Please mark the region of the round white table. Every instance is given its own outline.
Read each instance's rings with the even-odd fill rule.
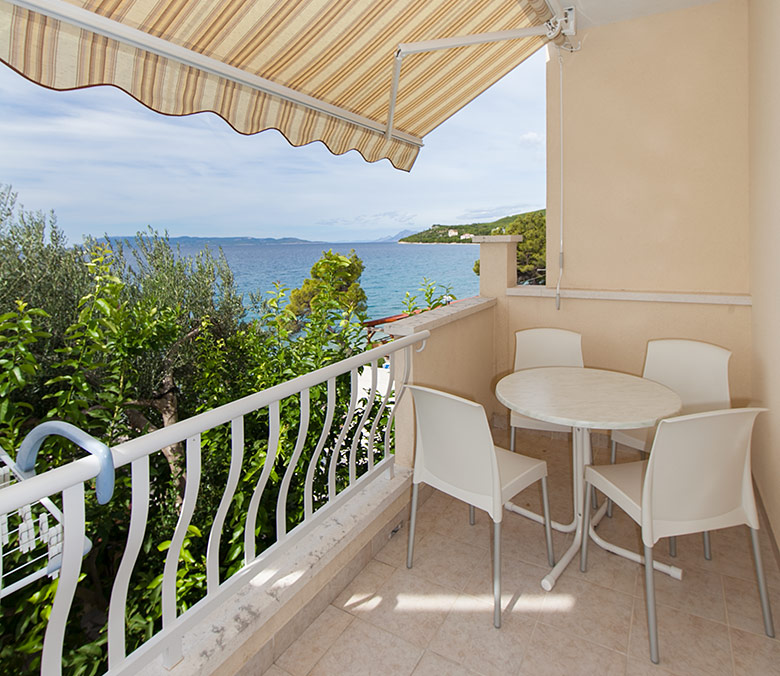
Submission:
[[[580,548],[583,539],[584,467],[592,462],[590,430],[628,429],[654,426],[660,419],[674,415],[680,410],[682,404],[679,396],[664,385],[639,377],[623,373],[597,369],[573,367],[545,367],[514,372],[501,379],[496,387],[496,395],[499,401],[512,410],[532,418],[573,427],[573,481],[574,519],[569,526],[554,525],[560,530],[575,532],[574,541],[552,570],[542,581],[542,587],[549,591]],[[639,562],[643,561],[642,556],[606,542],[591,528],[590,535],[597,544],[615,553]],[[677,568],[660,564],[656,568],[677,578],[682,572]],[[594,527],[606,509],[605,503],[593,518]],[[513,510],[531,517],[527,510],[518,508]]]

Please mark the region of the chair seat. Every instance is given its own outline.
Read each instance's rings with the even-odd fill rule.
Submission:
[[[571,427],[539,420],[522,415],[515,412],[511,412],[510,423],[511,427],[543,431],[570,433]]]
[[[585,481],[590,483],[624,510],[636,523],[641,524],[641,510],[642,488],[647,467],[647,461],[640,461],[610,465],[588,465],[585,470]]]
[[[533,483],[541,479],[547,475],[546,461],[532,458],[495,446],[496,455],[502,492],[502,503],[506,502]]]
[[[622,445],[644,452],[649,452],[647,445],[649,434],[649,428],[613,430],[611,434],[611,440]]]

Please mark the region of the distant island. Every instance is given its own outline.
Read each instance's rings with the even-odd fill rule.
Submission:
[[[192,236],[174,236],[169,238],[172,241],[191,243],[195,244],[208,242],[217,239],[221,242],[233,244],[282,244],[291,244],[328,243],[323,241],[313,241],[292,237],[273,238],[271,237],[260,238],[244,236],[226,236],[212,237],[208,236],[204,237]]]
[[[320,244],[325,245],[354,243],[359,244],[384,243],[472,243],[473,236],[508,233],[518,233],[525,234],[529,224],[544,224],[545,210],[536,211],[506,216],[490,222],[482,222],[463,225],[451,225],[435,224],[424,230],[416,233],[411,230],[404,230],[392,235],[372,240],[333,241],[325,240],[310,240],[294,237],[209,236],[168,236],[169,241],[180,244],[198,246],[211,244],[240,246],[245,245],[250,246],[258,244],[277,245]],[[110,239],[132,241],[134,236],[112,236]]]
[[[494,234],[494,231],[503,232],[520,217],[526,217],[541,212],[530,212],[526,214],[518,214],[506,216],[491,222],[474,223],[466,225],[449,225],[435,224],[426,230],[398,239],[403,243],[472,243],[473,236],[478,236]]]
[[[366,243],[395,243],[405,236],[414,235],[414,230],[404,230],[392,235],[373,240],[355,240],[351,242],[335,242],[327,240],[310,240],[293,237],[282,237],[278,238],[270,237],[230,236],[169,236],[169,240],[175,243],[198,245],[208,244],[217,240],[220,244],[242,245],[275,244],[295,245],[300,244],[317,244]],[[116,236],[112,238],[131,241],[134,237],[126,236]]]

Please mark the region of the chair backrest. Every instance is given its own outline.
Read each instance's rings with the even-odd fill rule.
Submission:
[[[413,395],[417,422],[417,437],[414,473],[414,483],[424,482],[442,491],[488,512],[493,519],[501,516],[501,491],[495,449],[484,409],[480,404],[443,392],[420,386],[408,386]]]
[[[517,331],[515,335],[516,341],[514,371],[518,370],[551,366],[561,366],[584,367],[581,343],[581,334],[568,330],[552,328],[535,328]]]
[[[652,546],[660,538],[745,524],[758,529],[758,519],[753,492],[750,462],[750,445],[755,417],[766,408],[738,408],[687,415],[663,420],[659,423],[648,462],[642,494],[642,535],[645,545]]]
[[[721,347],[700,341],[677,339],[661,339],[648,342],[643,376],[665,385],[673,390],[681,397],[682,403],[681,413],[686,414],[711,410],[725,409],[731,407],[728,376],[728,364],[732,352]]]

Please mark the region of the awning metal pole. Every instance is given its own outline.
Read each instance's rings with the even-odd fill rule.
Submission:
[[[400,43],[396,52],[394,61],[390,100],[385,134],[388,139],[396,133],[393,127],[399,85],[402,60],[407,55],[490,43],[495,42],[533,37],[546,37],[550,40],[554,39],[561,34],[568,35],[573,35],[575,31],[575,9],[571,7],[564,10],[561,14],[548,21],[544,25],[464,36],[459,36],[409,43]]]

